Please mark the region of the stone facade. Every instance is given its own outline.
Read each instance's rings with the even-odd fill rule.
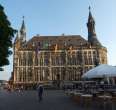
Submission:
[[[21,27],[20,32],[17,33],[17,36],[14,43],[13,68],[13,79],[14,85],[21,85],[36,84],[41,82],[54,81],[58,80],[62,81],[66,80],[67,81],[74,81],[81,80],[81,76],[87,71],[96,66],[100,64],[107,64],[107,49],[103,46],[101,44],[98,40],[96,36],[95,29],[95,22],[90,11],[89,10],[88,24],[87,22],[88,34],[88,40],[85,39],[79,35],[66,35],[62,34],[61,36],[42,36],[38,35],[33,37],[33,38],[28,41],[26,41],[26,31],[24,21],[24,19]]]

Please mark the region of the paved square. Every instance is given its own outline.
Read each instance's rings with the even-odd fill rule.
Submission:
[[[90,108],[86,108],[78,106],[78,104],[76,103],[69,97],[64,94],[64,91],[58,90],[45,90],[43,100],[40,102],[38,102],[37,93],[37,91],[24,91],[19,93],[18,91],[14,92],[10,92],[1,90],[0,93],[0,110],[96,110],[98,109],[92,108],[94,109]],[[104,109],[102,108],[100,109],[98,110],[100,110],[103,109],[102,110]]]

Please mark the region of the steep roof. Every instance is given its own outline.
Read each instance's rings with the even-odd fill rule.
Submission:
[[[56,45],[56,44],[61,47],[68,46],[78,46],[88,44],[88,41],[84,39],[84,38],[79,35],[68,35],[54,36],[42,36],[36,35],[38,36],[35,36],[27,42],[27,49],[32,49],[32,48],[37,46],[39,42],[40,44],[40,48],[42,49],[45,44],[47,44],[51,47]]]
[[[70,44],[75,45],[80,45],[80,43],[84,44],[87,43],[87,40],[86,40],[79,35],[65,35],[63,36],[35,36],[31,39],[28,41],[28,45],[29,44],[33,42],[36,42],[34,43],[39,42],[43,42],[48,41],[51,45],[58,44],[63,44],[68,43],[65,45],[72,45]]]

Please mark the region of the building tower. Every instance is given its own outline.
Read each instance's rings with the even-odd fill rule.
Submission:
[[[23,18],[22,24],[20,30],[20,38],[21,44],[24,44],[26,41],[26,29],[24,19],[24,15]]]
[[[92,16],[91,11],[91,7],[89,5],[89,13],[87,26],[88,30],[88,42],[93,46],[101,46],[101,44],[97,38],[95,30],[95,22],[93,17]]]

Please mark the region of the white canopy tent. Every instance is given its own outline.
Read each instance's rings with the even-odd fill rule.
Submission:
[[[83,73],[82,78],[105,78],[106,77],[107,78],[112,77],[116,77],[116,67],[110,65],[104,64],[102,64],[90,70],[84,74]]]

